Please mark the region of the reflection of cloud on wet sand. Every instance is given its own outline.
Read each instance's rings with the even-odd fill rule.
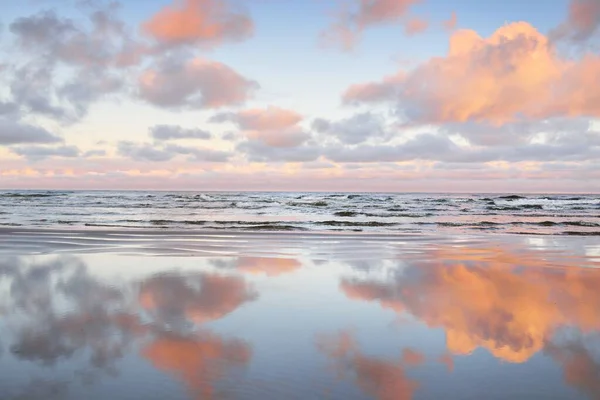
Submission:
[[[173,374],[186,383],[191,392],[203,399],[213,398],[214,392],[214,383],[236,367],[243,367],[249,363],[251,356],[251,350],[248,344],[237,340],[225,340],[218,336],[208,333],[201,333],[191,337],[185,337],[174,335],[166,335],[153,341],[142,350],[142,355],[153,363],[155,367]]]
[[[489,252],[465,251],[466,262],[457,261],[461,254],[454,248],[442,248],[428,255],[432,261],[431,265],[414,264],[399,274],[391,281],[378,281],[347,279],[342,281],[341,288],[350,298],[378,302],[384,307],[399,312],[405,311],[415,316],[431,327],[441,327],[445,329],[449,351],[455,354],[469,354],[478,347],[485,348],[498,358],[511,362],[523,362],[542,349],[560,326],[574,326],[585,332],[600,329],[600,315],[597,311],[600,307],[600,273],[589,269],[565,268],[543,268],[547,263],[543,253],[525,252],[521,258],[518,253],[503,249],[495,249]]]
[[[226,340],[203,329],[199,323],[224,317],[246,302],[256,298],[256,294],[242,278],[201,272],[182,274],[176,273],[152,276],[144,280],[118,283],[109,281],[105,282],[91,275],[87,267],[80,259],[72,257],[57,257],[46,262],[32,263],[25,259],[15,259],[8,263],[0,262],[0,280],[8,289],[0,298],[0,308],[4,310],[3,321],[11,323],[16,336],[9,347],[13,356],[22,361],[35,362],[47,367],[66,366],[72,361],[77,374],[87,379],[102,371],[117,375],[117,361],[135,350],[140,343],[143,348],[142,355],[160,369],[177,372],[186,371],[182,380],[191,385],[191,373],[203,383],[203,394],[235,365],[247,365],[251,355],[250,346],[238,340]],[[75,356],[89,354],[89,359],[82,369]],[[7,342],[10,338],[2,337],[0,341]]]
[[[239,257],[237,264],[237,268],[243,272],[254,274],[264,274],[271,277],[293,272],[301,268],[302,266],[301,262],[295,259],[289,258],[279,258],[257,257]]]
[[[449,353],[445,353],[438,358],[438,361],[446,366],[448,372],[452,372],[454,369],[454,360],[451,354]]]
[[[199,273],[189,276],[185,276],[172,274],[158,275],[142,283],[140,290],[140,302],[145,309],[155,312],[156,318],[164,322],[170,322],[180,319],[188,319],[196,323],[201,323],[218,319],[232,312],[246,302],[256,298],[256,294],[252,292],[245,281],[238,277],[204,273]]]
[[[419,386],[417,382],[406,375],[406,366],[422,363],[424,359],[423,355],[411,349],[405,350],[403,356],[396,361],[391,361],[364,355],[351,335],[347,333],[342,333],[336,336],[321,338],[318,342],[319,349],[333,361],[337,372],[342,376],[350,374],[359,388],[367,394],[379,400],[394,400],[411,399]]]
[[[575,387],[592,398],[596,399],[600,398],[600,361],[598,357],[594,358],[590,351],[580,337],[559,345],[552,343],[548,343],[545,351],[562,366],[566,383]],[[594,339],[598,340],[598,336]]]

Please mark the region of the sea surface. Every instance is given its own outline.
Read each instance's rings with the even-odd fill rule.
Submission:
[[[319,231],[410,233],[453,233],[472,232],[510,233],[552,235],[600,235],[600,195],[544,195],[480,194],[466,195],[448,194],[270,193],[168,192],[116,191],[0,191],[0,227],[32,227],[49,228],[61,227],[84,228],[143,228],[245,231]]]
[[[93,400],[174,399],[285,400],[570,399],[600,399],[600,241],[598,237],[499,235],[437,235],[277,233],[188,233],[171,230],[147,230],[135,235],[129,230],[42,230],[2,227],[0,239],[0,398],[10,400]]]

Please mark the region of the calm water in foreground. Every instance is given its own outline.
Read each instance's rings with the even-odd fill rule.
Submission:
[[[0,231],[0,398],[5,399],[303,399],[600,399],[600,241],[596,237],[456,236],[449,237],[419,236],[279,234],[191,235],[179,233],[76,232]]]

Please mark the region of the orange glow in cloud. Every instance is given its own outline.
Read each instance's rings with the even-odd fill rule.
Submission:
[[[226,1],[220,0],[183,0],[163,8],[148,21],[143,24],[142,29],[160,42],[171,45],[196,43],[214,45],[226,40],[240,40],[251,35],[254,30],[253,22],[248,16],[232,11]]]
[[[428,22],[425,20],[418,18],[412,18],[406,23],[405,28],[405,33],[408,35],[413,35],[424,32],[428,27]]]
[[[149,68],[142,72],[138,80],[139,93],[142,98],[155,105],[165,107],[180,107],[184,105],[192,105],[197,108],[216,108],[241,104],[251,98],[258,87],[257,83],[247,79],[225,64],[200,58],[194,58],[184,63],[175,71]]]
[[[394,362],[366,356],[360,352],[353,338],[347,333],[342,333],[336,337],[321,340],[318,344],[321,351],[334,361],[338,373],[342,376],[347,372],[354,376],[357,386],[368,395],[379,400],[394,400],[411,399],[420,385],[406,375],[404,361]],[[423,355],[413,350],[404,351],[412,361],[423,359]]]
[[[400,312],[405,311],[420,319],[430,327],[445,328],[448,351],[454,354],[468,355],[480,346],[498,358],[512,363],[522,363],[541,350],[560,326],[573,326],[586,333],[600,329],[600,315],[597,311],[600,307],[600,274],[592,270],[568,268],[569,263],[563,265],[563,269],[544,268],[548,263],[543,253],[521,253],[502,250],[488,252],[474,252],[464,254],[463,261],[456,261],[466,249],[446,248],[431,253],[434,264],[414,271],[417,277],[396,282],[342,281],[341,288],[350,298],[381,302],[382,306]],[[529,267],[522,271],[515,270],[519,266]],[[577,260],[573,260],[573,265],[578,265]]]
[[[456,12],[452,12],[450,19],[443,22],[443,24],[444,28],[450,31],[454,30],[456,27],[458,22],[457,20],[457,16]]]
[[[447,367],[448,372],[453,372],[454,368],[454,360],[451,354],[447,353],[445,354],[444,354],[438,358],[438,361],[443,364]]]
[[[164,336],[154,341],[142,350],[142,355],[151,362],[157,368],[171,373],[184,382],[192,393],[202,399],[208,399],[213,398],[215,393],[213,386],[217,381],[223,378],[225,374],[234,368],[247,365],[251,357],[251,348],[243,342],[235,340],[225,340],[214,335],[205,333],[191,338],[175,336]]]
[[[402,355],[402,362],[407,365],[414,366],[418,366],[424,363],[425,362],[425,358],[423,354],[415,350],[408,348],[403,350]]]
[[[332,42],[339,44],[346,49],[350,49],[355,46],[358,39],[362,34],[365,29],[376,25],[395,22],[402,20],[406,15],[410,7],[420,2],[420,0],[353,0],[340,11],[336,21],[323,35],[326,40]],[[420,30],[414,31],[415,25],[415,21],[421,20],[413,20],[413,29],[406,27],[407,32],[415,33]],[[420,21],[421,27],[424,21]]]
[[[264,274],[271,277],[277,276],[293,272],[301,268],[302,264],[296,259],[280,258],[249,257],[243,257],[238,260],[238,269],[244,272],[252,274]]]
[[[549,343],[547,351],[551,357],[561,364],[564,372],[564,378],[566,383],[577,388],[583,392],[589,394],[591,398],[595,399],[600,398],[600,362],[594,360],[592,355],[582,342],[575,341],[559,347]]]
[[[501,124],[521,118],[539,119],[560,116],[600,116],[600,101],[596,88],[600,83],[600,59],[597,55],[589,54],[578,60],[563,59],[546,37],[526,22],[517,22],[501,27],[488,38],[482,38],[473,30],[458,30],[451,36],[448,55],[444,57],[433,57],[405,75],[401,74],[383,81],[350,86],[344,95],[344,100],[349,103],[383,101],[397,101],[402,108],[408,109],[407,117],[417,122],[432,123],[479,121]]]
[[[550,34],[556,39],[569,38],[576,41],[582,41],[588,39],[597,30],[600,25],[600,1],[596,0],[571,0],[569,4],[569,10],[567,20]]]
[[[249,288],[244,280],[238,277],[233,277],[209,274],[204,274],[200,276],[186,276],[162,275],[154,277],[143,283],[140,289],[140,304],[146,309],[155,312],[161,320],[181,316],[189,319],[197,323],[201,323],[218,319],[232,312],[246,302],[253,300],[256,296]]]
[[[243,132],[244,135],[250,139],[261,141],[271,147],[295,147],[301,144],[308,139],[309,135],[297,125],[302,121],[303,116],[293,110],[289,110],[273,106],[265,108],[261,108],[249,109],[225,116],[223,121],[228,120],[236,123]]]
[[[275,130],[288,128],[297,124],[302,120],[302,116],[294,111],[272,106],[262,109],[251,109],[240,111],[238,115],[240,128],[248,130]]]

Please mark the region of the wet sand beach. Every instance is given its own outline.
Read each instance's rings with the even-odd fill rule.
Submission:
[[[3,399],[372,399],[506,399],[594,399],[600,397],[600,242],[597,237],[502,235],[426,235],[212,232],[144,230],[51,230],[13,228],[0,230],[0,391]]]

